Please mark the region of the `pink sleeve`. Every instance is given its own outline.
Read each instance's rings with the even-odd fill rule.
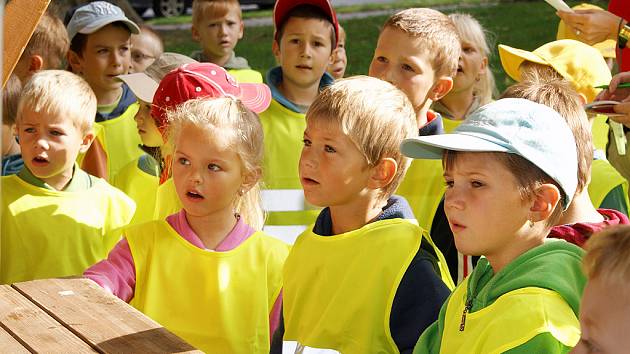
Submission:
[[[105,289],[126,302],[128,302],[133,298],[136,280],[135,275],[135,264],[128,243],[126,239],[122,239],[109,254],[108,258],[97,263],[86,270],[83,275],[87,278],[92,280]]]
[[[275,332],[279,325],[281,312],[282,310],[282,292],[281,290],[274,304],[269,316],[270,332],[270,341],[271,339],[272,341],[274,332]]]

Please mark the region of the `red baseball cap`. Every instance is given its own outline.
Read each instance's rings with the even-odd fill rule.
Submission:
[[[332,49],[336,48],[339,38],[339,25],[336,14],[330,0],[277,0],[274,7],[273,13],[275,33],[274,34],[274,38],[278,41],[277,34],[278,27],[285,21],[290,11],[296,7],[302,5],[312,5],[318,7],[326,14],[333,25],[335,36],[335,42]]]
[[[161,80],[153,98],[151,114],[156,121],[158,127],[161,131],[167,126],[166,117],[166,111],[182,103],[192,99],[208,97],[231,97],[239,99],[247,108],[256,113],[261,113],[267,109],[271,100],[271,93],[269,88],[266,84],[238,83],[223,67],[210,63],[188,63],[170,72]]]

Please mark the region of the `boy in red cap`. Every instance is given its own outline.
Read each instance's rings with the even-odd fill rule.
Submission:
[[[335,80],[326,71],[328,65],[332,63],[333,51],[336,47],[338,36],[338,22],[333,8],[329,0],[278,0],[273,13],[275,32],[272,50],[280,66],[271,69],[267,74],[266,80],[271,89],[273,99],[268,109],[260,115],[265,135],[265,185],[267,189],[263,194],[263,201],[268,215],[265,231],[284,240],[292,243],[305,228],[314,221],[318,213],[313,207],[309,207],[305,201],[298,175],[298,164],[300,152],[303,144],[302,137],[306,126],[305,113],[323,87],[330,85]]]

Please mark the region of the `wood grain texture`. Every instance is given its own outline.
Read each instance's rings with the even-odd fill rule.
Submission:
[[[22,354],[30,353],[24,346],[9,333],[2,328],[0,328],[0,347],[2,351],[7,353]]]

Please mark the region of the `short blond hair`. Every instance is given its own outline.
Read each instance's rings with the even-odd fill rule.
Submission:
[[[429,8],[411,8],[399,12],[391,16],[384,24],[383,29],[390,27],[400,30],[422,44],[431,59],[431,64],[436,77],[446,76],[453,77],[456,75],[458,63],[461,51],[460,40],[456,29],[451,19],[447,16],[440,12]]]
[[[418,135],[418,130],[415,111],[411,103],[405,94],[394,86],[384,81],[366,76],[356,76],[339,80],[322,91],[310,107],[306,114],[306,118],[309,122],[315,120],[339,125],[343,133],[347,135],[365,157],[368,166],[375,166],[384,158],[393,158],[397,163],[398,169],[394,178],[391,183],[382,189],[382,196],[388,198],[397,188],[411,162],[409,158],[402,155],[399,146],[403,139]]]
[[[227,98],[203,98],[186,101],[167,113],[167,118],[169,122],[169,137],[175,147],[183,128],[188,125],[192,125],[197,129],[213,133],[212,128],[225,129],[228,133],[227,137],[240,158],[244,172],[259,176],[254,186],[238,198],[234,207],[248,225],[257,230],[261,230],[264,223],[264,212],[262,208],[261,189],[261,175],[264,149],[262,125],[257,115],[246,107],[239,99]]]
[[[583,259],[583,268],[586,275],[589,279],[598,278],[609,284],[625,288],[630,282],[630,225],[620,225],[608,228],[591,236],[584,246],[586,253]]]
[[[21,58],[27,58],[33,55],[40,55],[44,61],[44,69],[60,69],[63,65],[69,46],[69,41],[67,31],[62,21],[51,13],[46,12],[41,18],[36,27],[35,30],[23,52]]]
[[[581,104],[580,97],[569,81],[558,74],[552,74],[556,71],[548,66],[533,63],[525,65],[534,69],[524,70],[521,82],[507,88],[501,98],[523,98],[549,107],[555,110],[565,119],[575,138],[578,161],[578,182],[576,193],[582,192],[587,187],[590,180],[594,150],[591,131],[587,116]]]
[[[239,18],[242,18],[242,12],[239,1],[235,0],[194,0],[192,6],[192,23],[196,25],[205,17],[209,17],[213,18],[226,16],[231,10],[237,10]]]
[[[70,72],[63,70],[44,70],[34,74],[24,87],[19,101],[16,120],[19,125],[24,106],[36,112],[43,112],[72,119],[75,126],[85,133],[91,130],[97,110],[97,99],[88,83],[82,78]]]
[[[22,90],[21,82],[18,77],[14,74],[12,74],[7,81],[3,90],[2,95],[2,124],[10,126],[15,124],[17,112],[18,104]]]
[[[461,41],[469,42],[475,46],[488,60],[492,55],[485,30],[477,20],[471,15],[463,13],[454,13],[447,16],[453,21]],[[479,100],[480,105],[484,105],[491,102],[494,96],[498,96],[496,88],[494,76],[488,63],[485,68],[484,77],[476,83],[473,91],[475,95]]]

